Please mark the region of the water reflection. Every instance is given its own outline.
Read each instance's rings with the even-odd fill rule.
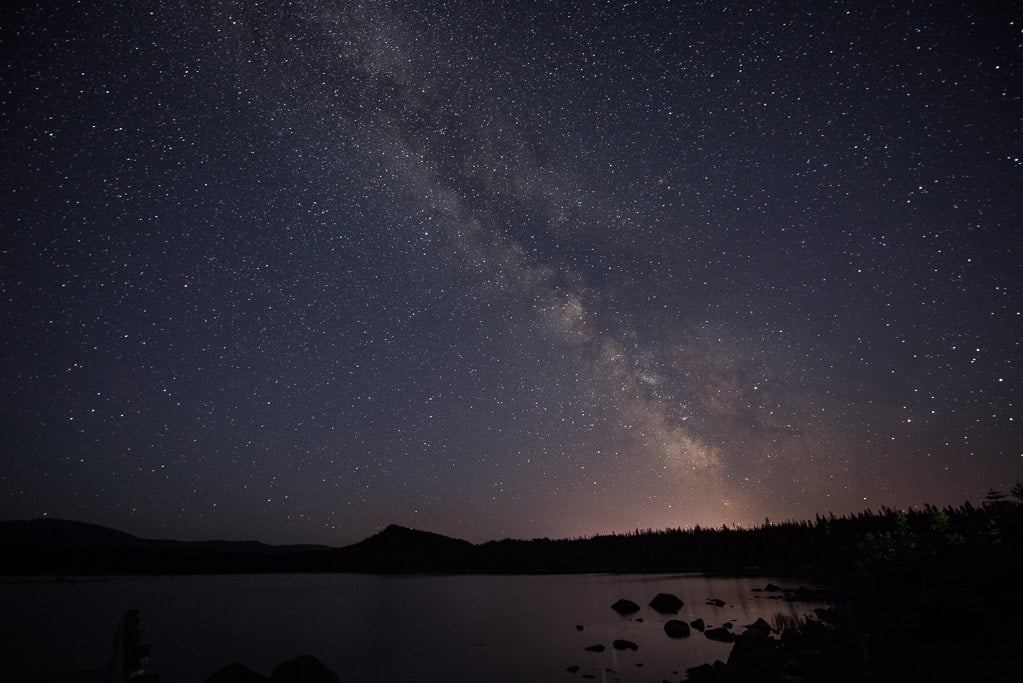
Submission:
[[[820,603],[785,602],[772,593],[757,592],[770,578],[721,578],[698,575],[403,576],[291,574],[120,578],[102,581],[0,585],[0,597],[17,629],[3,634],[13,654],[4,667],[11,671],[67,670],[92,666],[105,655],[113,629],[125,609],[140,608],[152,654],[147,670],[159,672],[164,682],[200,681],[223,665],[238,661],[265,675],[280,661],[305,653],[314,655],[345,680],[491,681],[572,680],[586,675],[598,680],[642,681],[683,678],[686,668],[726,657],[731,647],[694,631],[688,638],[672,639],[663,630],[667,620],[703,620],[709,629],[731,622],[739,629],[761,617],[772,624],[776,613],[799,619]],[[678,614],[661,614],[647,605],[659,593],[673,593],[684,602]],[[621,597],[634,601],[641,609],[628,617],[617,614],[610,606]],[[615,640],[634,642],[636,649],[615,649]]]

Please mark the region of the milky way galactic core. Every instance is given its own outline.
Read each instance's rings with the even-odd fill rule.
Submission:
[[[147,536],[348,544],[393,522],[465,538],[572,536],[650,528],[751,524],[873,507],[960,503],[1023,478],[1020,402],[1023,27],[1016,11],[925,2],[899,8],[855,3],[706,2],[309,2],[13,3],[1,19],[3,35],[0,518],[71,517]]]

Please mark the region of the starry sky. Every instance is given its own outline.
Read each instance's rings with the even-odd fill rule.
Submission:
[[[1023,149],[1023,13],[1018,3],[684,2],[63,1],[5,3],[2,12],[2,234],[0,258],[0,518],[60,517],[105,524],[142,536],[346,544],[396,523],[478,541],[811,518],[817,513],[964,502],[1023,478],[1020,401]]]

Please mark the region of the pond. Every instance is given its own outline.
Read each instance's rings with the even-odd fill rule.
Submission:
[[[799,619],[821,603],[783,601],[774,593],[756,591],[770,581],[794,589],[795,585],[776,578],[725,578],[691,574],[657,575],[587,574],[526,576],[516,575],[442,575],[280,574],[242,575],[82,578],[63,580],[8,580],[0,584],[6,659],[0,667],[6,681],[30,673],[106,667],[119,620],[127,609],[140,609],[143,640],[153,647],[146,670],[160,674],[162,683],[201,681],[226,664],[240,662],[266,676],[276,664],[300,654],[312,654],[346,681],[503,681],[552,680],[654,681],[683,679],[688,667],[727,658],[731,645],[710,640],[696,630],[688,639],[670,639],[664,632],[665,621],[703,619],[710,628],[732,620],[737,630],[760,617],[773,624],[776,614]],[[677,616],[659,614],[647,605],[660,592],[674,593],[685,603]],[[622,597],[640,604],[641,610],[625,618],[610,608]],[[637,650],[615,650],[611,644],[618,638],[637,643]],[[585,647],[603,643],[604,652],[587,651]],[[707,604],[711,598],[723,601],[723,607]]]

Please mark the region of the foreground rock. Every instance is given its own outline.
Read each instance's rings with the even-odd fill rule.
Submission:
[[[655,597],[648,605],[658,612],[664,614],[677,614],[684,604],[682,600],[670,593],[658,593]]]
[[[611,606],[613,610],[622,615],[634,614],[640,610],[640,606],[636,603],[623,598],[618,600]]]
[[[729,643],[735,641],[735,636],[729,629],[721,627],[707,629],[704,634],[708,639],[720,642]]]
[[[690,625],[683,621],[672,619],[665,623],[664,630],[669,637],[674,638],[684,638],[689,637],[691,632]]]
[[[767,670],[778,666],[778,651],[779,641],[770,637],[770,629],[765,630],[751,627],[736,638],[735,643],[727,661],[728,665],[734,668],[740,668],[747,671],[754,671],[762,675],[766,675]]]
[[[339,677],[328,669],[318,660],[314,657],[309,655],[303,655],[277,665],[269,678],[253,672],[244,665],[240,663],[231,664],[220,669],[206,679],[205,683],[339,683]]]
[[[701,683],[800,683],[863,680],[857,674],[860,663],[859,643],[848,631],[830,628],[816,620],[805,620],[798,627],[784,630],[779,638],[772,637],[773,631],[765,620],[758,619],[736,638],[726,663],[718,661],[711,665],[706,664],[687,670],[687,681]],[[955,678],[925,677],[916,678],[890,677],[882,675],[878,680],[1000,680],[967,676]],[[729,633],[723,629],[711,629],[707,633],[718,632]]]
[[[726,664],[720,660],[716,660],[713,664],[703,664],[699,666],[686,669],[687,677],[687,681],[698,683],[711,682],[715,682],[723,679],[726,674]]]
[[[339,683],[339,677],[324,666],[319,660],[309,655],[303,655],[282,663],[274,668],[271,675],[271,680],[275,683]]]

